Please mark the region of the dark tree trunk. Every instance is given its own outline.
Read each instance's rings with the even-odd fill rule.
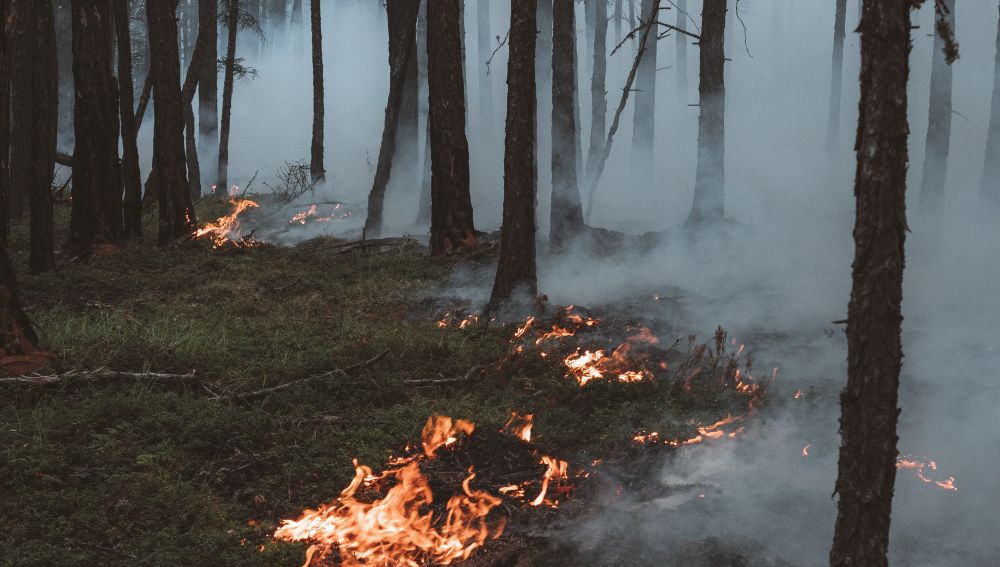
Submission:
[[[637,77],[633,124],[633,155],[636,165],[645,175],[644,182],[649,182],[653,162],[655,131],[655,117],[657,49],[657,41],[650,41],[645,44],[645,52],[642,57]],[[652,0],[642,0],[641,9],[641,18],[644,23],[656,18],[656,14],[652,14]],[[653,34],[658,33],[654,28]]]
[[[416,19],[419,12],[420,0],[404,0],[416,4],[412,16],[407,15],[408,21],[406,40],[410,45],[403,48],[409,51],[406,61],[406,67],[402,82],[402,97],[399,110],[399,122],[396,134],[396,150],[392,163],[390,178],[392,185],[410,191],[418,181],[419,171],[419,149],[420,137],[419,122],[419,88],[418,68],[416,54]],[[403,36],[398,36],[391,41],[399,41]]]
[[[846,0],[836,0],[833,53],[832,62],[830,101],[827,132],[827,150],[832,153],[837,150],[839,138],[843,66],[843,56],[846,31]]]
[[[459,0],[435,0],[428,3],[428,30],[427,34],[432,164],[432,195],[431,252],[435,255],[450,254],[464,248],[472,248],[475,244],[474,222],[470,190],[469,153],[466,135],[465,91],[462,63],[462,47]]]
[[[377,237],[381,234],[383,223],[383,209],[386,191],[389,182],[396,150],[406,78],[415,55],[416,21],[419,9],[420,0],[397,0],[386,4],[389,40],[390,87],[386,109],[380,151],[374,180],[368,201],[368,212],[365,225],[365,235],[371,237]]]
[[[218,0],[199,0],[199,34],[206,33],[206,51],[198,78],[199,113],[198,119],[201,142],[203,148],[218,148]],[[208,167],[214,167],[215,164],[209,163]]]
[[[23,311],[20,304],[14,270],[5,246],[0,244],[0,376],[28,374],[47,362],[47,354],[39,348],[39,340],[28,318]],[[8,171],[0,168],[0,176],[6,176]],[[0,141],[6,142],[6,134],[0,134]],[[0,8],[5,8],[4,1],[0,1]],[[0,208],[0,212],[6,215],[7,211]]]
[[[181,91],[179,55],[177,45],[177,28],[173,10],[169,3],[158,0],[147,0],[147,21],[154,88],[154,170],[152,174],[158,198],[159,218],[158,243],[162,246],[190,233],[194,229],[196,222],[186,171],[186,159],[184,143],[184,101]]]
[[[980,188],[982,200],[992,206],[994,210],[1000,209],[1000,23],[998,23],[995,58],[991,112],[986,149],[984,169]]]
[[[551,146],[552,188],[550,215],[550,240],[555,248],[561,248],[582,230],[583,224],[582,206],[579,192],[576,163],[577,157],[576,134],[575,92],[576,80],[575,71],[576,48],[573,31],[575,24],[574,0],[553,0],[552,64],[552,142]]]
[[[423,115],[425,119],[424,133],[424,146],[420,187],[420,192],[416,225],[423,228],[429,227],[431,220],[432,194],[432,168],[430,126],[430,109],[428,92],[427,61],[427,1],[421,3],[417,24],[417,42],[418,82]]]
[[[188,184],[191,198],[196,199],[201,196],[201,168],[198,149],[198,135],[196,129],[196,121],[193,106],[194,97],[196,89],[201,90],[202,86],[200,82],[207,60],[217,48],[209,45],[217,40],[217,26],[201,25],[191,55],[191,60],[181,90],[181,97],[183,105]]]
[[[623,39],[622,25],[623,13],[623,0],[615,0],[614,16],[615,26],[615,45],[617,46]]]
[[[118,245],[122,242],[123,227],[122,196],[118,158],[118,90],[113,71],[113,33],[111,0],[73,0],[73,43],[75,98],[74,124],[75,144],[73,155],[73,196],[68,248],[70,253],[75,256],[88,254],[95,243]]]
[[[901,309],[905,235],[907,228],[905,205],[907,162],[907,91],[910,46],[910,0],[865,0],[859,31],[861,35],[860,111],[856,145],[857,165],[855,184],[856,212],[853,283],[848,313],[848,382],[841,396],[841,441],[836,489],[839,498],[835,534],[830,557],[831,567],[886,567],[897,452],[898,385],[902,359],[901,338]]]
[[[717,222],[724,219],[725,167],[725,85],[724,77],[725,51],[724,47],[726,0],[704,0],[700,46],[700,70],[699,89],[700,99],[698,153],[693,206],[688,223]]]
[[[223,92],[222,110],[216,186],[218,191],[223,195],[228,193],[229,184],[228,177],[229,143],[233,94],[239,13],[239,2],[235,0],[230,0],[228,13],[226,19],[228,31]]]
[[[933,217],[939,217],[944,205],[944,195],[949,153],[952,117],[952,93],[953,73],[944,53],[945,40],[936,28],[934,44],[932,70],[931,74],[929,118],[923,166],[923,173],[919,198],[921,213]],[[943,21],[954,30],[956,0],[942,0],[948,9]]]
[[[7,16],[13,32],[9,40],[11,45],[11,101],[13,118],[11,125],[10,182],[12,187],[27,195],[30,205],[30,267],[35,273],[54,269],[53,203],[51,189],[56,150],[58,113],[58,69],[53,6],[51,2],[38,2],[34,0],[11,0]]]
[[[677,81],[678,103],[682,106],[686,105],[688,93],[688,68],[687,63],[688,59],[687,50],[689,39],[684,33],[676,33],[676,73]],[[687,29],[687,0],[676,0],[677,7],[676,26],[681,29]]]
[[[9,192],[9,151],[10,101],[10,88],[0,88],[0,148],[4,149],[0,153],[0,247],[3,251],[5,266],[10,266],[6,258],[6,244],[9,233],[10,207]],[[9,35],[7,14],[9,8],[10,0],[0,0],[0,85],[10,85],[8,34]]]
[[[322,182],[325,178],[324,151],[324,129],[325,121],[324,76],[322,35],[321,0],[311,0],[311,26],[312,48],[313,84],[313,119],[310,168],[311,178],[314,183]]]
[[[598,3],[603,3],[605,12],[607,11],[606,0],[582,0],[584,8],[584,17],[585,39],[584,46],[585,56],[577,58],[578,63],[581,58],[592,66],[594,59],[594,53],[596,30],[596,11]],[[593,71],[592,67],[587,70]]]
[[[595,3],[594,16],[596,20],[595,27],[591,89],[591,120],[590,139],[586,171],[589,178],[601,152],[606,133],[607,95],[606,86],[607,64],[607,37],[608,25],[607,6],[605,1],[600,0]]]
[[[553,29],[553,0],[537,0],[537,24],[539,32],[536,42],[536,86],[537,90],[536,101],[536,124],[539,129],[535,136],[536,151],[545,152],[546,148],[537,146],[548,139],[549,132],[540,131],[545,127],[544,119],[538,121],[537,116],[551,116],[551,94],[553,45],[552,36],[548,31]]]
[[[129,240],[142,239],[142,185],[137,144],[138,127],[134,107],[134,99],[132,67],[131,42],[129,23],[129,0],[115,0],[115,22],[118,51],[118,82],[120,91],[119,112],[121,124],[121,133],[123,152],[122,171],[124,191],[123,206],[123,219],[124,239]]]
[[[479,79],[480,136],[486,141],[484,149],[491,154],[496,148],[495,105],[491,78],[486,63],[492,54],[494,41],[491,30],[490,11],[490,0],[478,0],[477,8],[478,38],[478,59],[476,63]]]
[[[499,262],[490,301],[491,308],[495,308],[516,294],[524,293],[530,301],[537,295],[535,202],[537,173],[534,140],[536,133],[536,92],[535,78],[537,9],[535,0],[519,0],[511,4],[511,26],[509,40],[508,87],[504,165],[504,197]]]

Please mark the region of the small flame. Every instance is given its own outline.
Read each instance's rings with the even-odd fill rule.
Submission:
[[[803,457],[808,457],[810,453],[809,454],[810,447],[811,449],[811,444],[807,444],[802,448],[801,453]]]
[[[512,411],[509,419],[504,427],[504,431],[511,435],[519,438],[526,442],[530,442],[531,438],[533,423],[533,414],[521,414]]]
[[[203,228],[196,230],[194,234],[194,238],[207,238],[211,240],[214,248],[219,248],[229,243],[245,246],[251,245],[243,240],[240,228],[241,224],[239,218],[242,213],[251,208],[259,208],[258,204],[251,200],[232,197],[229,202],[234,207],[230,214],[220,218],[214,223],[208,223]]]
[[[898,470],[913,470],[918,479],[925,483],[931,484],[941,489],[958,492],[954,476],[949,476],[943,480],[937,480],[928,475],[926,471],[936,472],[938,468],[937,464],[934,460],[924,461],[917,458],[901,456],[897,457],[896,466]]]

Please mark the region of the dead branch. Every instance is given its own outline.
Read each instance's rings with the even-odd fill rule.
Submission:
[[[217,401],[245,401],[259,398],[296,386],[316,380],[329,378],[335,376],[348,377],[348,372],[373,365],[388,354],[390,350],[384,350],[371,359],[336,369],[313,375],[300,379],[270,387],[254,391],[238,394],[224,395],[216,394],[211,390],[207,390],[214,394],[210,399]]]
[[[495,56],[507,43],[509,39],[509,35],[510,31],[508,30],[503,39],[501,41],[497,35],[498,44],[487,61],[485,62],[487,69],[487,75],[491,74],[490,73],[490,67],[493,60]]]
[[[406,385],[434,385],[455,383],[469,381],[478,373],[480,373],[490,365],[486,364],[481,364],[471,368],[462,376],[449,378],[427,379],[420,379],[404,380],[402,383]]]
[[[173,374],[150,372],[135,372],[115,371],[105,368],[99,368],[91,371],[83,371],[71,370],[62,374],[44,375],[35,374],[4,378],[0,378],[0,384],[21,384],[33,386],[38,386],[67,383],[75,381],[105,379],[160,381],[176,381],[180,382],[201,379],[194,370],[186,374]]]

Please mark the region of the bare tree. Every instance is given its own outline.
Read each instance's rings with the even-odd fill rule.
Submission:
[[[575,100],[576,86],[576,48],[573,31],[575,24],[574,0],[553,0],[552,57],[552,139],[551,147],[552,191],[550,214],[550,240],[555,248],[560,248],[583,229],[583,219],[576,167],[577,155],[576,136],[577,132]]]
[[[431,251],[433,255],[450,254],[460,249],[473,247],[476,240],[470,190],[469,153],[466,132],[465,89],[462,59],[462,39],[460,22],[461,0],[435,0],[428,3],[427,18],[428,75],[430,107],[430,125],[432,160],[432,194]]]
[[[113,74],[113,37],[111,0],[73,0],[73,72],[75,89],[73,175],[74,186],[68,248],[73,256],[82,256],[90,253],[94,243],[121,244],[123,231],[122,195],[118,162],[118,92],[116,80]]]
[[[615,0],[614,9],[615,33],[615,43],[616,45],[622,41],[622,30],[623,8],[623,0]]]
[[[10,122],[10,88],[0,88],[0,148],[4,148],[0,153],[0,247],[3,251],[5,266],[9,265],[6,255],[6,244],[9,233],[10,212],[9,177],[9,150],[10,134],[9,130]],[[0,0],[0,47],[0,85],[10,85],[8,33],[7,16],[10,0]]]
[[[831,78],[830,103],[827,130],[827,151],[833,153],[838,148],[840,121],[842,86],[844,44],[846,32],[846,0],[836,0],[835,14],[834,37]]]
[[[990,204],[994,210],[1000,208],[1000,23],[997,32],[991,111],[987,141],[984,168],[980,188],[982,200]]]
[[[324,72],[322,38],[321,0],[311,0],[311,25],[312,47],[313,85],[313,122],[310,171],[313,182],[320,182],[325,179],[324,150],[325,103],[324,92]]]
[[[942,34],[942,30],[954,29],[954,20],[955,0],[939,0],[944,9],[940,11],[938,19],[942,22],[935,27],[933,58],[931,75],[929,117],[920,194],[919,196],[921,212],[937,218],[944,207],[944,195],[950,145],[952,114],[952,92],[953,74],[950,60],[945,48],[948,41]]]
[[[909,71],[911,0],[865,0],[859,29],[861,37],[860,111],[856,145],[857,163],[855,184],[856,220],[854,231],[855,253],[847,329],[848,351],[848,382],[841,396],[841,441],[836,492],[840,496],[830,563],[832,567],[862,566],[886,567],[897,452],[898,385],[902,359],[901,335],[901,309],[905,238],[907,229],[905,202],[907,162],[907,86]]]
[[[6,21],[11,33],[10,69],[11,73],[10,88],[13,120],[11,124],[10,183],[18,192],[27,194],[30,206],[30,268],[37,273],[55,268],[54,254],[53,213],[51,186],[56,151],[58,110],[58,69],[53,6],[51,2],[38,2],[34,0],[10,0]]]
[[[524,293],[531,299],[537,294],[535,201],[537,172],[534,140],[536,133],[536,94],[535,75],[537,8],[535,0],[520,0],[511,3],[511,26],[509,40],[508,86],[504,167],[504,199],[499,262],[490,301],[490,310],[494,309],[517,293]]]
[[[116,37],[118,48],[118,83],[120,91],[119,110],[123,153],[122,168],[122,176],[124,189],[123,208],[123,224],[124,236],[126,240],[142,239],[142,184],[137,143],[138,125],[136,118],[132,69],[132,46],[130,34],[130,13],[128,0],[114,0]]]
[[[422,158],[422,170],[420,174],[420,191],[416,224],[420,227],[429,227],[431,220],[432,193],[431,188],[432,170],[430,124],[429,116],[430,112],[427,71],[428,67],[427,58],[427,1],[421,3],[418,15],[417,28],[417,46],[418,86],[421,111],[426,121],[424,131],[424,150]]]
[[[725,168],[725,83],[724,77],[725,51],[724,47],[726,0],[704,0],[703,7],[700,46],[700,74],[699,83],[700,103],[697,165],[693,207],[688,219],[689,224],[722,221],[724,216]]]

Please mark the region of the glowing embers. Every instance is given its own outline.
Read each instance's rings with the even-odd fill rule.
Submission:
[[[320,210],[320,204],[312,204],[306,209],[293,215],[288,222],[289,225],[298,225],[302,226],[314,223],[326,223],[346,219],[352,216],[353,212],[341,203],[331,203],[323,205],[323,210]]]
[[[742,424],[746,419],[745,415],[729,416],[710,425],[696,426],[697,435],[684,438],[677,437],[673,438],[665,438],[657,432],[638,432],[632,436],[632,442],[639,445],[653,445],[660,444],[672,447],[679,447],[699,444],[709,440],[736,439],[746,430]]]
[[[896,466],[898,470],[912,470],[918,479],[927,484],[929,484],[941,489],[951,491],[958,491],[954,476],[942,477],[934,478],[937,476],[938,466],[936,462],[932,460],[925,460],[909,456],[898,456],[896,462]]]
[[[240,216],[249,209],[259,208],[258,202],[234,196],[228,201],[232,207],[230,214],[219,218],[213,223],[209,223],[194,232],[195,239],[207,239],[211,241],[214,248],[220,248],[227,245],[238,247],[251,247],[257,245],[256,241],[242,234]]]

